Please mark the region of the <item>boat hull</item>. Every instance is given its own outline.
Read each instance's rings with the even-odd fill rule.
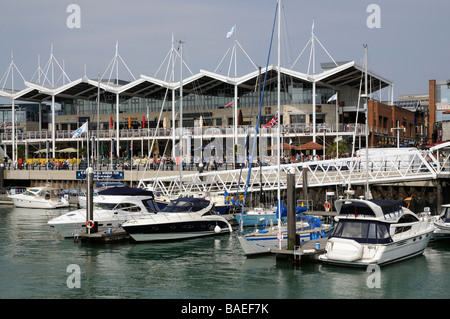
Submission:
[[[34,197],[26,198],[25,196],[19,197],[21,195],[12,195],[8,197],[10,197],[15,207],[22,208],[26,208],[47,209],[51,209],[64,208],[69,207],[69,203],[66,199],[62,198],[61,200],[41,200],[33,198]]]
[[[86,223],[86,214],[85,210],[76,210],[57,217],[49,221],[48,225],[56,230],[63,238],[72,238],[78,234],[87,232]],[[98,231],[105,231],[111,228],[117,228],[128,219],[133,217],[129,213],[106,210],[94,210],[94,221],[97,223]]]
[[[141,225],[133,225],[130,221],[125,225],[122,226],[125,231],[129,234],[132,239],[138,242],[165,241],[186,239],[205,236],[227,233],[232,232],[228,222],[216,219],[202,219],[197,220],[166,222],[161,223],[157,222]]]
[[[435,227],[436,227],[434,232],[433,235],[434,239],[450,238],[450,223],[445,223],[445,222],[441,220],[434,222]]]
[[[258,234],[256,235],[247,235],[239,236],[238,239],[244,252],[244,255],[248,257],[266,254],[268,254],[272,248],[280,248],[280,242],[278,234]],[[299,236],[300,243],[304,243],[320,238],[325,238],[329,236],[332,230],[332,227],[323,227],[325,228],[306,230],[295,233]],[[281,240],[281,249],[287,247],[287,236],[284,231]]]

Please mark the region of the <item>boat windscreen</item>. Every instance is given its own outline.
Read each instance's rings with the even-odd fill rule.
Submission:
[[[188,212],[196,212],[201,210],[205,208],[209,205],[209,201],[208,201],[201,199],[190,198],[187,198],[183,199],[179,199],[171,201],[162,211],[163,212],[171,212],[175,213]]]
[[[341,238],[351,239],[357,242],[362,243],[383,244],[392,242],[389,231],[389,226],[383,223],[366,221],[362,220],[361,221],[353,220],[340,220],[336,226],[330,238],[334,237]]]
[[[375,216],[375,214],[372,210],[366,203],[362,202],[352,202],[350,203],[344,203],[341,208],[339,215],[347,215],[352,214],[350,215],[367,216]]]

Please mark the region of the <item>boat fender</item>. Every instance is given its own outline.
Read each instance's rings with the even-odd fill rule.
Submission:
[[[90,229],[94,227],[94,221],[90,220],[89,219],[86,223],[86,227],[88,227]]]
[[[216,233],[220,233],[221,231],[221,230],[220,226],[216,225],[214,229],[215,234]]]

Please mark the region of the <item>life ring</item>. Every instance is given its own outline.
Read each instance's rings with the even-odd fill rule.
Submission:
[[[94,226],[94,221],[90,220],[89,219],[86,223],[86,227],[90,229],[92,229]]]
[[[278,241],[283,241],[284,238],[283,233],[279,232],[281,233],[278,233],[277,237]]]
[[[328,202],[326,202],[324,203],[324,207],[328,213],[329,209],[330,211],[331,206],[332,205]]]

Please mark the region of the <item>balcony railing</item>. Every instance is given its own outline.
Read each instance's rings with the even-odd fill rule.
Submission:
[[[119,129],[119,135],[120,139],[138,138],[151,138],[156,137],[162,139],[169,139],[172,135],[172,129],[158,128],[160,129],[150,128],[142,128],[138,129]],[[324,134],[329,134],[333,135],[340,134],[344,134],[348,135],[356,132],[357,135],[361,135],[365,132],[363,124],[339,124],[337,127],[336,124],[323,123],[316,125],[316,135],[321,136]],[[233,126],[223,126],[221,127],[205,127],[201,128],[195,127],[191,127],[183,128],[183,136],[207,136],[209,135],[216,136],[220,135],[225,137],[235,135]],[[43,141],[52,139],[52,131],[29,131],[25,132],[16,133],[16,142],[38,140]],[[311,124],[296,124],[281,127],[283,134],[303,135],[310,135],[314,132]],[[91,129],[88,136],[103,139],[115,139],[117,134],[116,130],[101,130]],[[56,140],[72,139],[72,131],[56,131],[55,136]],[[253,131],[254,127],[244,126],[238,126],[238,135],[244,136]],[[277,133],[277,128],[269,128],[263,129],[262,125],[260,129],[261,134],[273,135]],[[0,134],[1,141],[6,142],[11,142],[12,138],[12,133],[9,132]],[[175,128],[175,139],[180,137],[179,128]]]

